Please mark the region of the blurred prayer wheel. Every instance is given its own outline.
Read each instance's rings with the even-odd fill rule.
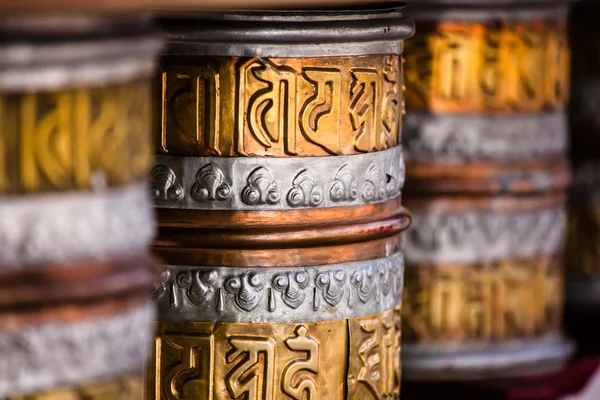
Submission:
[[[149,179],[159,221],[159,233],[153,248],[167,266],[155,290],[159,308],[154,362],[148,368],[150,399],[400,399],[400,306],[403,278],[403,256],[400,250],[400,233],[408,227],[411,218],[401,204],[400,192],[404,182],[404,166],[400,144],[402,103],[401,56],[403,40],[412,34],[414,25],[403,17],[400,7],[390,9],[200,13],[165,13],[160,22],[168,37],[168,47],[160,65],[155,94],[156,116],[154,142],[157,158]]]
[[[570,333],[574,334],[580,342],[597,347],[600,325],[596,321],[599,314],[600,298],[600,203],[600,157],[597,150],[600,143],[600,121],[598,117],[600,109],[600,53],[596,45],[600,39],[600,29],[595,18],[600,17],[600,7],[595,1],[583,1],[573,6],[571,29],[571,40],[573,51],[572,73],[573,97],[570,109],[571,139],[571,155],[575,177],[569,200],[569,225],[566,256],[567,273],[566,292],[566,320]]]
[[[407,169],[407,181],[404,200],[413,213],[414,222],[403,243],[406,259],[405,287],[402,312],[403,336],[403,375],[410,380],[460,380],[519,376],[546,372],[560,368],[573,349],[561,334],[562,296],[562,254],[565,232],[565,191],[570,179],[566,151],[567,138],[565,109],[569,92],[569,51],[566,29],[567,6],[559,1],[414,1],[409,14],[419,28],[415,37],[407,41],[405,51],[406,117],[404,123],[404,145]]]
[[[24,14],[1,16],[0,25],[0,398],[32,399],[53,398],[100,398],[95,389],[100,385],[110,398],[131,398],[132,379],[141,387],[142,370],[148,357],[155,309],[146,295],[152,284],[155,264],[148,250],[154,231],[150,200],[146,188],[146,178],[150,165],[150,94],[155,55],[162,44],[145,17],[69,15],[51,17]]]

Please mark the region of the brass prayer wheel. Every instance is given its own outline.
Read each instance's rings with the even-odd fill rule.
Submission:
[[[413,24],[397,9],[275,11],[204,13],[165,12],[159,22],[167,36],[168,45],[162,58],[154,92],[155,116],[154,147],[158,157],[149,177],[160,226],[153,249],[166,266],[154,292],[159,308],[154,358],[148,369],[148,397],[155,399],[400,399],[400,312],[404,264],[399,235],[410,225],[410,216],[400,203],[405,171],[401,144],[402,87],[401,58],[403,40],[413,33]]]
[[[404,199],[413,216],[413,226],[406,232],[403,243],[406,259],[405,287],[402,311],[403,337],[403,376],[410,380],[466,380],[530,375],[559,369],[572,352],[572,345],[562,337],[563,280],[562,255],[565,237],[565,191],[570,179],[567,157],[566,107],[569,96],[569,49],[567,37],[567,4],[556,1],[431,1],[412,2],[409,14],[419,28],[415,37],[406,42],[405,54],[406,114],[403,131],[407,173]]]
[[[600,239],[598,235],[600,224],[598,185],[600,181],[600,159],[596,150],[600,142],[600,123],[598,117],[600,94],[599,90],[600,76],[599,52],[595,45],[600,38],[600,31],[594,19],[600,14],[600,9],[595,2],[583,1],[573,6],[571,17],[572,21],[570,30],[573,55],[572,70],[572,101],[570,109],[571,141],[571,155],[575,176],[569,199],[569,224],[566,254],[567,275],[566,290],[566,317],[569,330],[580,342],[584,342],[586,346],[597,346],[598,324],[594,322],[597,316],[600,303]]]
[[[133,386],[141,394],[143,368],[148,356],[155,310],[147,295],[154,278],[155,261],[151,257],[149,248],[154,232],[154,221],[145,182],[150,165],[150,90],[155,56],[162,44],[145,17],[101,16],[74,13],[46,18],[38,14],[4,15],[0,18],[0,398],[29,399],[66,398],[99,398],[100,393],[111,398],[133,398]]]

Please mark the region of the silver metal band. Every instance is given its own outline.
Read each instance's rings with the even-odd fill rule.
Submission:
[[[566,114],[562,109],[558,111],[540,114],[520,114],[507,116],[485,115],[440,115],[418,112],[408,112],[404,119],[403,132],[403,145],[407,161],[418,162],[449,163],[459,163],[495,161],[504,162],[529,160],[533,158],[563,156],[567,149],[567,127]]]
[[[447,347],[444,352],[435,353],[438,348],[437,343],[425,343],[415,346],[403,342],[402,351],[403,378],[410,380],[463,380],[499,378],[522,376],[547,373],[561,368],[574,351],[574,345],[557,334],[551,334],[544,337],[530,339],[488,342],[486,348],[482,348],[478,342],[474,344],[476,349],[467,350],[468,342],[461,345],[461,349]]]
[[[148,304],[112,317],[104,317],[77,323],[56,323],[31,327],[18,331],[0,331],[0,397],[18,393],[27,393],[51,388],[60,385],[71,385],[95,379],[117,377],[125,373],[140,371],[148,358],[155,311],[152,305]]]
[[[153,198],[157,207],[210,210],[286,210],[306,208],[323,208],[384,202],[398,196],[404,183],[405,170],[401,146],[386,150],[358,155],[327,157],[264,158],[236,157],[190,157],[158,156],[150,177]]]
[[[96,40],[37,44],[27,43],[16,43],[0,46],[0,91],[26,91],[31,90],[40,91],[121,83],[142,78],[151,78],[155,68],[154,57],[162,46],[162,41],[156,36],[146,36],[135,39],[126,39]]]
[[[447,263],[475,263],[510,258],[516,258],[555,254],[561,251],[564,242],[566,223],[566,212],[563,206],[519,213],[485,212],[466,212],[451,214],[444,214],[433,212],[412,212],[412,228],[404,233],[403,246],[407,262],[412,264]]]
[[[252,57],[316,57],[353,56],[373,54],[402,54],[402,40],[411,36],[414,29],[412,21],[403,17],[400,7],[380,10],[348,11],[341,10],[331,11],[324,10],[314,11],[278,11],[209,13],[168,13],[162,23],[162,28],[166,31],[169,45],[167,55],[231,56]]]
[[[104,191],[52,194],[24,197],[0,197],[0,268],[9,269],[37,268],[57,263],[98,260],[113,257],[137,255],[145,251],[154,234],[154,221],[146,185],[137,183],[129,186]]]
[[[264,44],[259,46],[251,43],[229,43],[217,42],[213,43],[189,42],[170,40],[168,55],[213,56],[246,56],[250,54],[255,57],[320,57],[395,54],[402,54],[403,46],[401,41],[375,41],[331,43],[291,44]]]
[[[206,321],[251,322],[300,322],[350,319],[379,313],[392,308],[400,303],[403,284],[404,261],[402,253],[397,253],[390,257],[364,262],[342,263],[311,267],[277,268],[252,268],[167,266],[160,283],[155,286],[154,294],[158,301],[159,321],[187,321],[202,322]]]

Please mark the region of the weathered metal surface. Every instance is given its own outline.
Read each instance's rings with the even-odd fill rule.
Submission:
[[[419,29],[415,38],[406,42],[406,99],[405,144],[407,184],[402,194],[413,213],[414,223],[403,244],[406,257],[406,271],[403,307],[403,349],[404,377],[416,380],[456,380],[493,378],[543,373],[559,368],[574,349],[561,337],[563,271],[560,264],[566,233],[565,189],[570,181],[567,152],[565,107],[569,99],[569,45],[567,40],[566,3],[547,0],[536,2],[415,2],[413,16]]]
[[[400,391],[399,346],[400,336],[397,311],[389,310],[383,313],[349,320],[317,322],[264,324],[260,323],[248,323],[172,322],[159,324],[156,345],[157,358],[151,366],[151,376],[159,377],[148,393],[153,398],[168,398],[175,396],[182,398],[224,399],[238,398],[246,394],[252,399],[322,398],[333,399],[370,399],[399,398]],[[194,370],[199,372],[193,380],[178,378]],[[196,359],[188,357],[192,352],[199,355]],[[372,374],[374,367],[379,373]],[[245,376],[253,376],[248,381]]]
[[[155,204],[163,208],[169,208],[250,211],[287,210],[306,208],[323,208],[384,202],[400,195],[400,189],[404,184],[404,165],[401,146],[382,151],[352,156],[340,156],[331,160],[327,157],[303,157],[290,160],[282,158],[234,157],[185,157],[157,156],[156,164],[151,173],[151,180]]]
[[[410,225],[410,215],[400,204],[404,175],[401,141],[402,86],[401,63],[402,42],[414,28],[397,9],[358,12],[339,10],[200,14],[166,13],[161,23],[169,38],[154,96],[159,118],[155,123],[154,142],[158,158],[150,179],[159,217],[159,232],[153,250],[168,266],[155,290],[159,305],[156,356],[149,372],[149,394],[154,399],[238,399],[398,399],[400,394],[400,312],[403,266],[400,233]],[[191,363],[200,348],[202,357]],[[201,373],[192,372],[201,363]]]
[[[350,319],[380,313],[397,305],[402,293],[404,266],[402,252],[390,257],[362,262],[330,264],[320,266],[256,268],[223,268],[167,266],[160,283],[155,286],[154,293],[158,301],[160,321],[235,322],[263,322],[274,323],[335,320]]]
[[[147,356],[155,310],[147,295],[152,283],[155,264],[147,249],[154,232],[152,212],[145,182],[150,165],[150,90],[154,56],[160,46],[160,40],[149,28],[147,19],[134,17],[117,18],[68,15],[53,17],[22,15],[0,20],[0,354],[0,397],[23,399],[70,398],[99,398],[100,392],[109,397],[133,395],[118,382],[131,374],[141,374]]]

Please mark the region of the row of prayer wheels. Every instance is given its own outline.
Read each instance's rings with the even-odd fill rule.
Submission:
[[[413,0],[407,9],[394,3],[346,5],[325,0],[311,6],[257,1],[253,11],[236,0],[224,1],[217,13],[201,0],[95,2],[62,0],[45,3],[7,0],[0,4],[0,261],[0,399],[23,400],[185,399],[235,400],[400,399],[401,380],[473,380],[541,374],[561,369],[575,349],[563,331],[563,308],[566,303],[571,332],[587,331],[600,303],[600,219],[595,192],[600,124],[596,119],[600,64],[591,31],[600,38],[594,19],[599,11],[577,3],[574,28],[569,33],[569,2],[554,0]],[[572,96],[573,145],[569,155],[567,109]],[[569,156],[575,168],[573,193]]]

